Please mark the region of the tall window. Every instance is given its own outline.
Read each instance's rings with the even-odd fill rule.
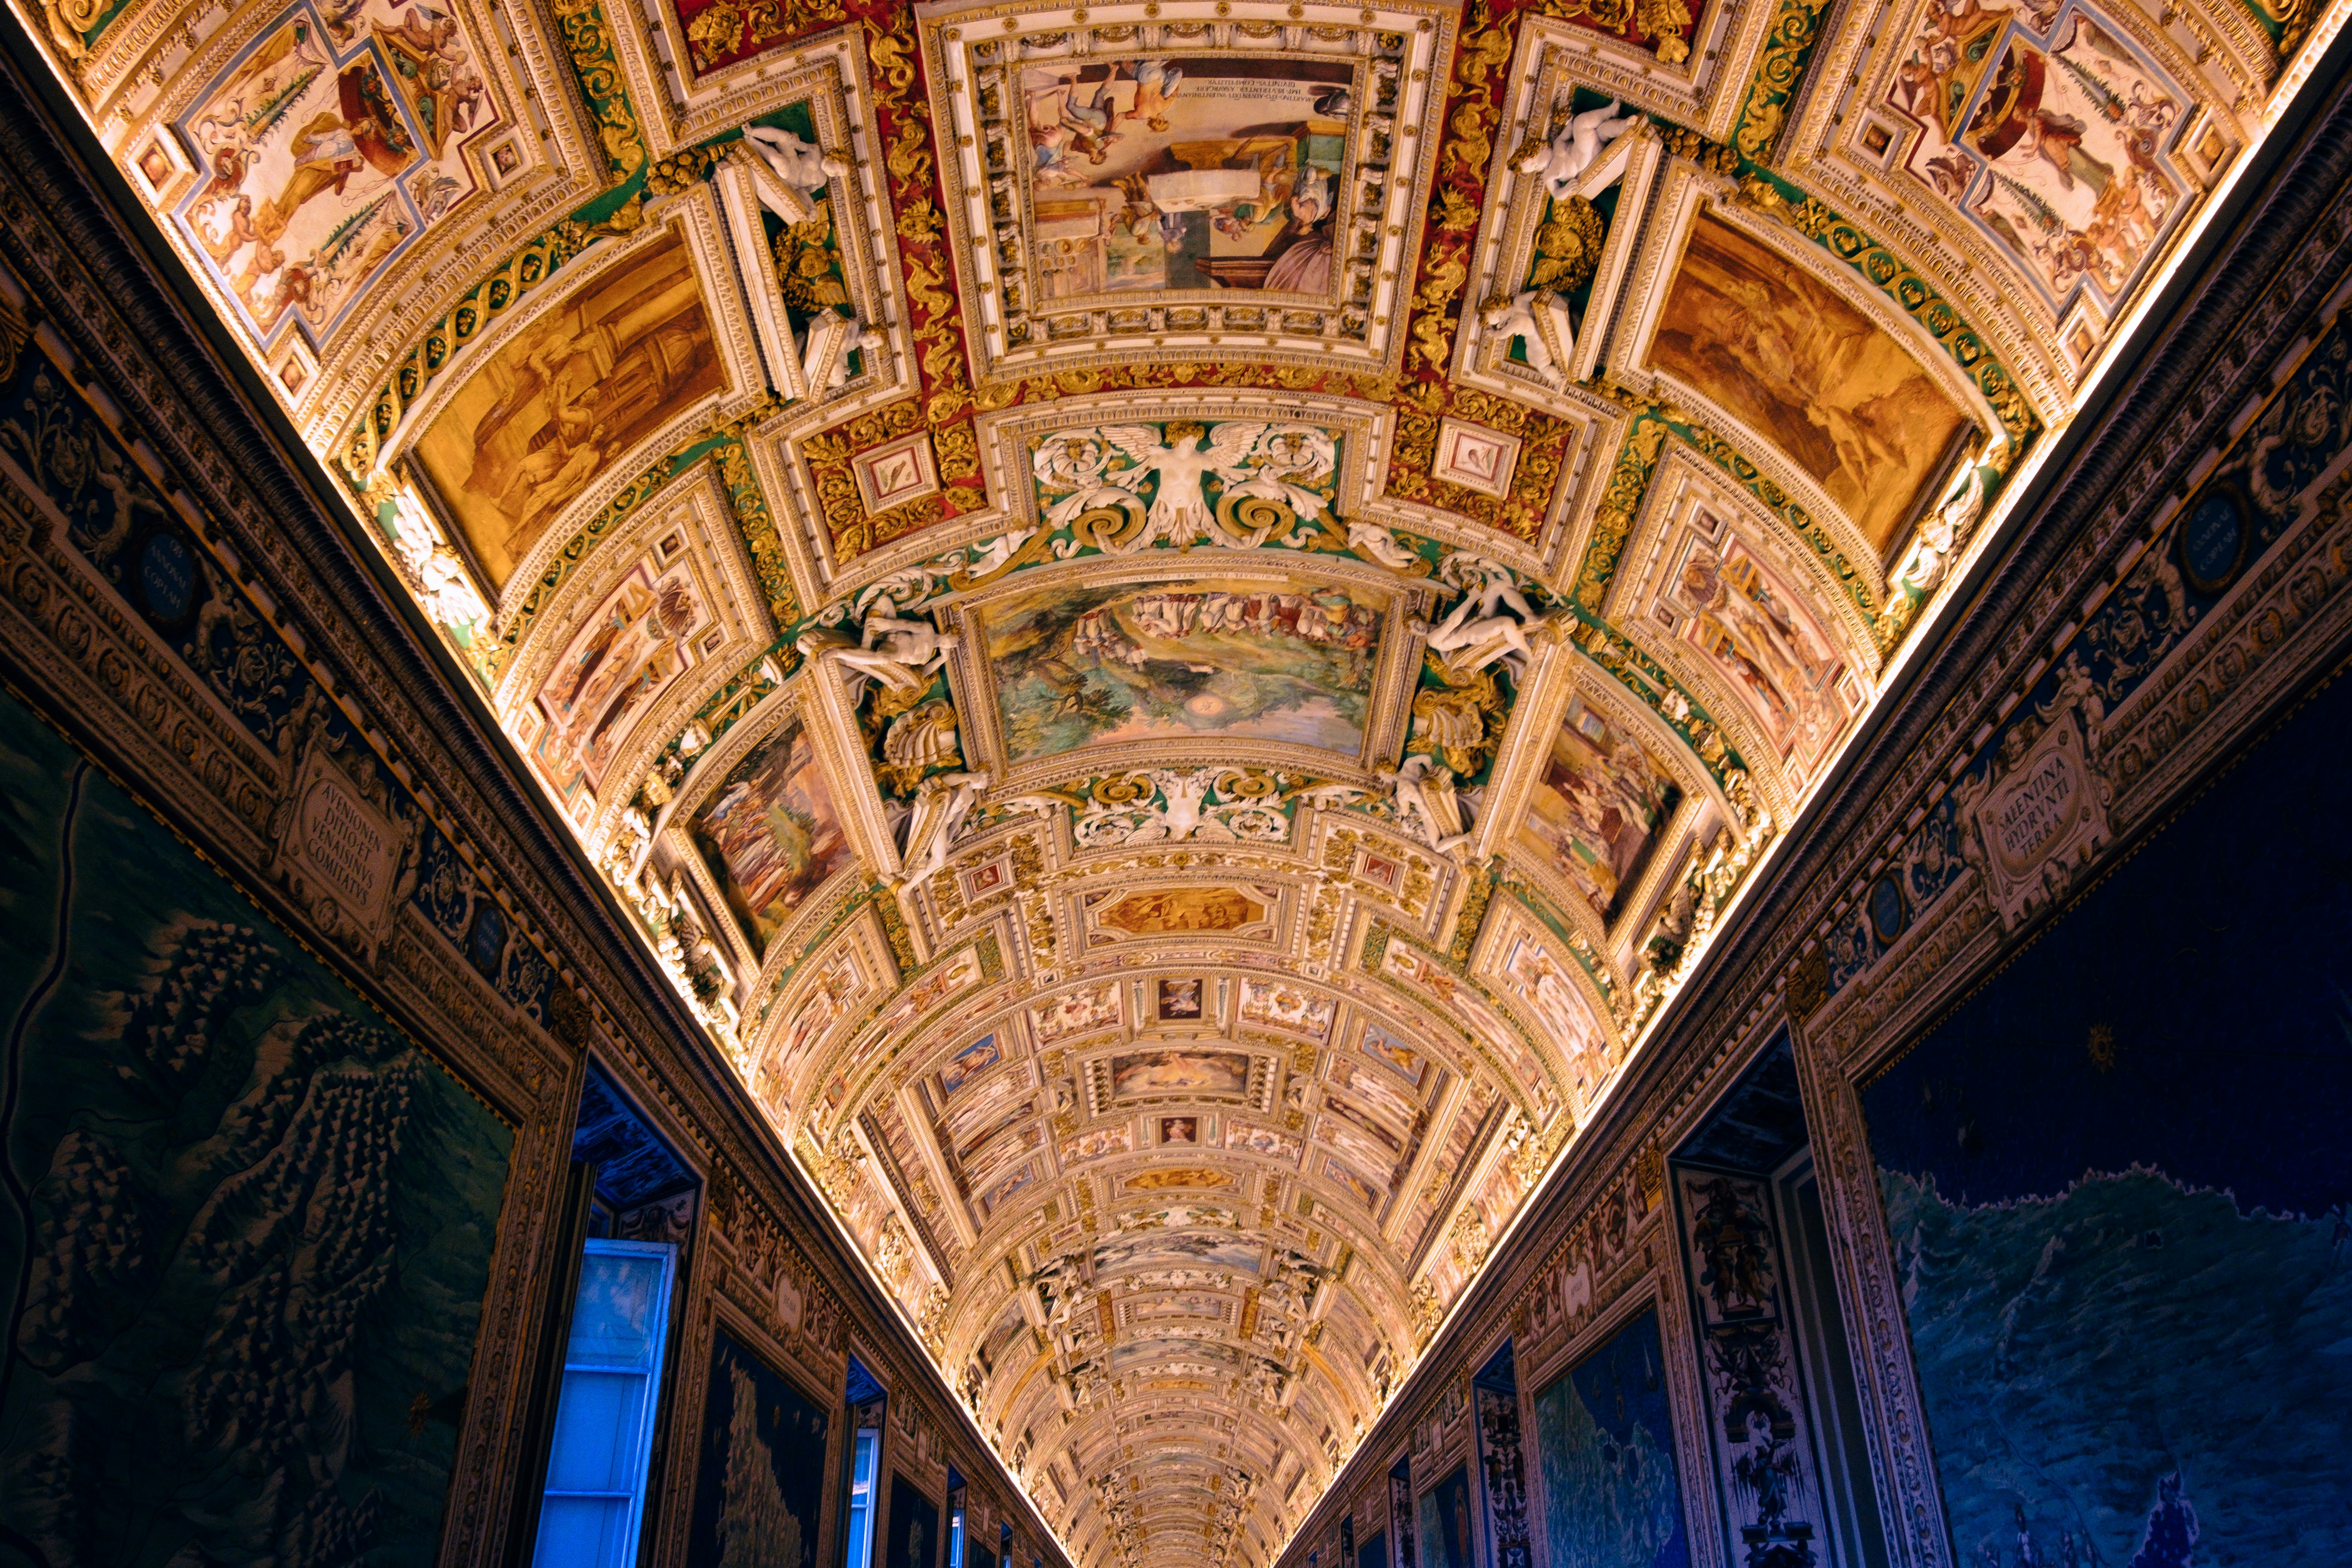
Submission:
[[[858,1427],[854,1434],[845,1568],[869,1568],[872,1555],[877,1472],[881,1433],[877,1427]]]
[[[946,1568],[966,1568],[966,1520],[968,1495],[964,1481],[953,1466],[948,1468],[948,1510]]]
[[[642,1518],[676,1247],[666,1244],[589,1238],[585,1247],[566,1352],[534,1561],[538,1568],[626,1568],[635,1563]]]

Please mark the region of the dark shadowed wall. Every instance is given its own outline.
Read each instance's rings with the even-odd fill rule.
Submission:
[[[2352,1146],[2344,1128],[2352,1091],[2352,856],[2331,824],[2352,762],[2352,682],[2339,679],[2315,698],[1864,1091],[1864,1097],[1935,1456],[1958,1558],[1972,1568],[2015,1564],[2338,1563],[2352,1557],[2343,1456],[2352,1449]]]
[[[151,1564],[276,1560],[424,1564],[435,1559],[514,1135],[480,1100],[363,1003],[26,707],[0,696],[0,995],[7,998],[0,1077],[0,1288],[9,1292],[5,1363],[0,1363],[0,1563]]]

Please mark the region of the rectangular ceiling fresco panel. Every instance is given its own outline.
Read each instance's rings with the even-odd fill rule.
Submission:
[[[794,717],[756,745],[728,772],[715,794],[690,819],[691,836],[754,952],[763,952],[768,940],[814,890],[855,858],[805,724]]]
[[[1584,896],[1594,914],[1605,922],[1619,911],[1623,893],[1640,878],[1683,793],[1673,772],[1629,731],[1576,696],[1558,729],[1517,836],[1523,847],[1556,869]]]
[[[1261,579],[1208,577],[1136,587],[1105,585],[1033,592],[988,613],[986,654],[1010,759],[1024,763],[1097,743],[1226,736],[1292,742],[1352,756],[1363,748],[1376,642],[1390,607],[1386,595],[1355,585],[1286,592]]]
[[[1815,615],[1811,600],[1790,584],[1789,575],[1718,520],[1702,515],[1698,529],[1685,535],[1660,593],[1660,616],[1725,689],[1744,705],[1780,752],[1800,773],[1808,774],[1825,758],[1860,703],[1835,646]]]
[[[1349,160],[1351,109],[1368,68],[1344,61],[1169,55],[1092,63],[1059,60],[1021,72],[1025,142],[1022,158],[1038,242],[1031,281],[1038,298],[1057,301],[1149,290],[1240,289],[1297,296],[1318,304],[1333,305],[1333,226]]]
[[[546,723],[529,753],[549,787],[567,801],[581,788],[594,791],[637,719],[656,703],[694,662],[694,639],[712,618],[689,565],[684,563],[656,577],[650,564],[639,563],[588,616],[533,699]]]
[[[559,512],[613,464],[687,407],[727,386],[726,368],[688,243],[674,229],[520,329],[457,392],[416,443],[415,454],[493,589],[501,589]]]
[[[1762,437],[1815,480],[1883,558],[1900,542],[1922,491],[1937,483],[1948,467],[1956,441],[1971,428],[1965,415],[1903,346],[1835,290],[1760,242],[1706,213],[1696,216],[1649,352],[1649,363],[1696,391]]]
[[[439,10],[363,0],[357,6],[294,6],[236,56],[174,124],[202,176],[173,216],[212,279],[233,300],[239,323],[257,344],[268,345],[293,322],[315,347],[331,335],[366,285],[478,186],[463,147],[499,122],[478,67],[456,18]]]

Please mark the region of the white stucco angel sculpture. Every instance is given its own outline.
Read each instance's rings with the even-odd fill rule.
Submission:
[[[814,317],[801,341],[803,381],[812,397],[843,387],[850,377],[850,353],[862,348],[872,353],[884,345],[879,335],[867,331],[856,314],[826,310]]]
[[[1527,632],[1543,622],[1517,589],[1510,571],[1497,563],[1479,558],[1455,557],[1447,566],[1457,571],[1456,563],[1466,563],[1468,569],[1479,574],[1476,581],[1465,584],[1465,595],[1446,618],[1433,627],[1415,622],[1415,629],[1424,631],[1430,649],[1444,655],[1458,672],[1468,673],[1501,658],[1516,679],[1524,679],[1527,660],[1533,652]]]
[[[1965,545],[1984,508],[1984,487],[1972,468],[1964,475],[1962,487],[1923,523],[1909,553],[1896,574],[1896,582],[1930,593],[1944,577],[1951,556]]]
[[[922,782],[910,817],[901,874],[895,885],[901,888],[915,886],[934,875],[945,865],[951,839],[990,784],[990,773],[981,771],[940,774]]]
[[[1475,836],[1466,828],[1450,770],[1424,753],[1407,757],[1398,770],[1380,772],[1379,776],[1391,786],[1400,823],[1426,840],[1439,853],[1452,856]]]
[[[460,626],[480,621],[489,614],[486,602],[475,586],[460,557],[446,544],[436,544],[415,561],[420,584],[419,600],[427,614],[442,626]]]
[[[1619,101],[1612,99],[1609,104],[1567,118],[1546,142],[1527,144],[1515,166],[1519,174],[1540,174],[1549,194],[1555,199],[1566,195],[1581,174],[1598,160],[1602,148],[1638,123],[1638,115],[1618,115]]]
[[[1490,335],[1506,347],[1513,339],[1521,342],[1527,363],[1546,384],[1557,390],[1565,389],[1570,376],[1565,361],[1574,353],[1573,327],[1566,301],[1551,289],[1529,289],[1507,298],[1498,296],[1489,300],[1481,315]]]
[[[1395,571],[1408,572],[1420,559],[1398,541],[1391,531],[1376,524],[1360,520],[1351,520],[1347,526],[1347,542],[1355,552]]]
[[[828,153],[792,132],[752,122],[743,128],[743,141],[783,185],[804,195],[824,188],[830,178],[847,175],[851,165],[838,153]],[[804,214],[794,221],[806,221]]]
[[[958,634],[940,631],[929,621],[871,614],[865,622],[860,644],[855,647],[828,647],[805,633],[798,646],[803,655],[813,659],[829,655],[838,662],[898,690],[919,690],[944,663],[949,652],[961,641]]]
[[[1084,1280],[1075,1256],[1066,1255],[1053,1261],[1033,1278],[1032,1284],[1044,1284],[1050,1298],[1046,1326],[1049,1332],[1056,1331],[1067,1322]]]

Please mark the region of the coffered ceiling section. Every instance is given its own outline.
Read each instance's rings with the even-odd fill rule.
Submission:
[[[2341,19],[2302,0],[2116,1],[1548,0],[1538,5],[1174,0],[1087,5],[638,0],[12,0],[201,291],[329,469],[729,1059],[1043,1511],[1088,1563],[1265,1563],[1277,1552],[1613,1082],[2046,441]]]

